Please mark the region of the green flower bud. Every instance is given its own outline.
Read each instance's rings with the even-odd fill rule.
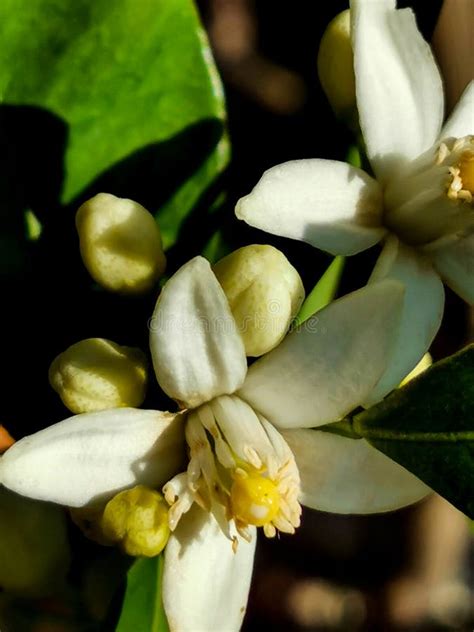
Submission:
[[[321,39],[317,62],[319,78],[324,91],[336,115],[353,120],[355,116],[356,104],[355,77],[353,63],[353,52],[351,40],[350,11],[346,10],[339,14],[329,23]]]
[[[129,294],[137,294],[150,290],[164,272],[166,262],[162,247],[160,231],[152,215],[141,205],[131,200],[116,197],[110,194],[100,193],[83,204],[76,213],[76,225],[80,240],[80,250],[84,264],[93,278],[107,290]]]
[[[293,319],[299,310],[305,295],[304,288],[299,274],[280,251],[270,245],[251,245],[239,249],[219,261],[214,267],[214,272],[226,295],[243,340],[247,356],[260,356],[275,347],[285,335]]]
[[[25,596],[38,597],[49,595],[63,582],[70,563],[70,553],[64,513],[60,507],[36,501],[15,494],[0,487],[0,589]]]
[[[74,413],[89,412],[118,407],[139,407],[145,398],[147,375],[145,355],[139,349],[122,346],[105,339],[92,338],[78,342],[56,357],[49,370],[49,380],[52,387],[57,391],[66,407]]]
[[[132,556],[154,557],[163,550],[168,540],[170,532],[168,521],[168,511],[169,507],[162,495],[156,491],[140,485],[132,489],[126,490],[118,494],[107,503],[101,521],[101,528],[104,535],[107,539],[120,545],[124,552]]]

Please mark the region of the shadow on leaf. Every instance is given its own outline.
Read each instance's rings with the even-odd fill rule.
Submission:
[[[159,218],[160,210],[179,188],[192,177],[213,152],[223,133],[223,123],[216,119],[203,120],[188,127],[168,140],[143,147],[98,176],[75,200],[66,206],[60,204],[68,129],[63,120],[40,108],[25,106],[3,106],[0,110],[0,139],[3,146],[0,182],[0,233],[2,237],[0,259],[0,278],[3,306],[2,315],[5,337],[2,351],[7,370],[2,390],[4,394],[2,420],[7,422],[17,438],[69,416],[48,384],[48,368],[54,357],[72,343],[87,337],[102,337],[148,350],[147,322],[156,299],[156,291],[140,298],[126,298],[107,293],[96,286],[81,263],[74,215],[82,202],[99,192],[104,191],[137,200]],[[43,232],[37,242],[27,241],[23,216],[29,208],[42,222]],[[189,209],[188,216],[208,211],[200,203]],[[12,258],[18,259],[22,273],[12,275]],[[218,192],[215,184],[209,198],[215,199]],[[207,204],[208,197],[202,193],[200,200]],[[184,220],[182,216],[176,220],[179,224]]]

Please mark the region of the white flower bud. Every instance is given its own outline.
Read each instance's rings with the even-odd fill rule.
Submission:
[[[80,250],[84,264],[95,281],[108,290],[128,294],[137,294],[150,290],[164,272],[166,261],[162,246],[160,231],[153,216],[141,205],[131,200],[119,198],[110,194],[100,193],[83,204],[79,209],[76,216],[76,225],[80,240]]]
[[[145,355],[139,349],[121,346],[106,339],[92,338],[78,342],[56,357],[49,370],[49,380],[52,387],[57,391],[66,407],[74,413],[83,413],[118,407],[139,407],[144,400],[146,388],[147,375]]]
[[[318,73],[322,87],[336,115],[346,118],[352,122],[355,117],[356,106],[355,77],[353,63],[353,53],[350,30],[350,10],[345,10],[334,18],[327,27],[321,40],[318,56]]]
[[[247,356],[260,356],[275,347],[285,335],[293,319],[299,310],[305,295],[304,288],[299,274],[280,251],[270,245],[251,245],[239,249],[220,260],[214,267],[214,272],[226,295],[243,340]]]

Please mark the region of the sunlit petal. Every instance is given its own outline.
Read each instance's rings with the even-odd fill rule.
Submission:
[[[406,162],[415,158],[434,143],[440,131],[444,112],[443,91],[441,77],[430,48],[418,30],[413,12],[409,9],[395,10],[393,0],[351,0],[352,30],[357,99],[360,122],[369,158],[378,177],[383,180],[395,174]]]
[[[404,295],[403,287],[399,282],[388,281],[363,288],[336,301],[309,319],[293,332],[275,349],[251,366],[244,384],[238,394],[269,421],[282,428],[314,427],[337,420],[361,404],[370,394],[386,368],[397,333]]]
[[[170,629],[177,632],[237,632],[240,628],[245,613],[252,572],[256,538],[255,529],[251,529],[252,539],[250,543],[240,539],[235,553],[231,541],[225,537],[214,518],[195,506],[181,520],[176,530],[171,536],[166,548],[163,579],[163,601]]]
[[[379,241],[386,231],[381,226],[382,197],[380,185],[363,171],[342,162],[313,159],[288,162],[274,167],[265,172],[250,194],[239,200],[236,207],[236,216],[252,226],[273,234],[307,242],[316,247],[334,254],[351,255],[366,249]]]
[[[122,408],[77,415],[18,441],[0,459],[0,482],[6,487],[20,494],[73,507],[80,507],[94,502],[106,500],[122,489],[138,484],[158,487],[176,473],[184,458],[183,416],[156,411]]]
[[[160,385],[166,393],[186,407],[194,407],[219,395],[233,392],[243,383],[247,368],[244,346],[224,293],[207,261],[201,257],[195,257],[176,272],[167,283],[158,299],[150,325],[150,345],[155,371]]]
[[[371,394],[364,404],[371,405],[379,401],[399,384],[418,363],[429,348],[440,326],[444,308],[444,289],[441,279],[427,258],[408,246],[404,245],[393,236],[388,239],[370,278],[369,283],[377,283],[384,279],[391,279],[402,282],[406,289],[402,315],[397,341],[394,348],[393,355],[384,374]]]

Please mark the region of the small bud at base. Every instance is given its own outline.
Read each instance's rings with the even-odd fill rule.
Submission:
[[[137,556],[153,557],[161,553],[167,543],[170,533],[168,521],[168,505],[160,493],[140,485],[132,489],[121,492],[108,502],[104,510],[100,524],[104,536],[111,541],[119,544],[125,553],[132,556]]]

